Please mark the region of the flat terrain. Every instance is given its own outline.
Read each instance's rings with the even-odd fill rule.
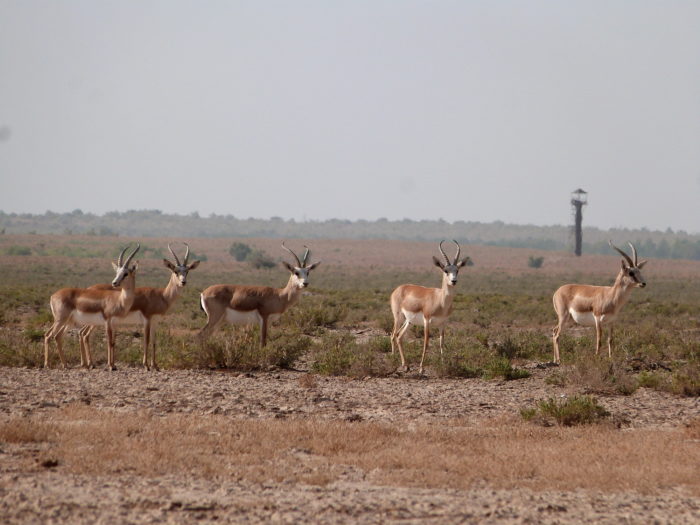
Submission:
[[[197,291],[212,283],[268,280],[281,286],[286,278],[282,269],[247,274],[227,253],[231,240],[192,239],[193,250],[209,260],[192,274],[186,295],[165,326],[162,371],[144,372],[137,364],[140,339],[121,334],[120,369],[80,370],[72,334],[68,368],[44,370],[35,365],[42,348],[28,327],[47,328],[43,291],[73,284],[70,270],[52,270],[52,263],[72,265],[76,281],[97,282],[108,260],[90,257],[0,256],[3,268],[12,268],[20,278],[1,283],[5,306],[1,327],[6,356],[27,346],[26,364],[0,367],[0,515],[3,523],[700,523],[700,397],[652,387],[650,379],[660,369],[671,368],[671,359],[657,347],[697,348],[697,313],[691,307],[698,293],[700,265],[688,261],[652,261],[646,274],[650,291],[637,293],[622,320],[615,374],[639,375],[639,355],[653,356],[643,370],[647,383],[619,392],[613,379],[604,383],[583,373],[581,362],[572,360],[571,347],[607,371],[608,360],[590,353],[590,333],[573,331],[582,345],[569,347],[562,367],[549,366],[550,297],[555,286],[577,276],[607,285],[619,268],[619,257],[590,256],[579,259],[564,254],[472,246],[462,248],[476,263],[465,269],[459,286],[462,296],[447,342],[455,349],[463,339],[488,339],[494,353],[509,333],[527,333],[539,346],[531,358],[513,358],[529,378],[448,377],[431,364],[425,377],[393,370],[379,374],[323,375],[313,363],[338,334],[387,338],[380,324],[371,321],[385,308],[384,298],[406,273],[437,286],[439,278],[429,259],[437,250],[435,244],[384,241],[312,241],[313,259],[324,263],[312,277],[312,296],[303,299],[311,306],[346,301],[346,319],[313,335],[315,347],[288,369],[267,365],[258,369],[184,367],[171,354],[175,345],[190,351],[189,339],[204,322],[195,308]],[[521,411],[543,400],[592,394],[611,415],[602,423],[577,427],[544,426],[522,420]],[[69,236],[19,236],[1,239],[0,245],[37,245],[47,251],[71,243]],[[164,284],[166,275],[157,257],[143,260],[143,281]],[[379,296],[377,310],[360,316],[350,303]],[[269,253],[279,253],[279,242],[273,240],[246,240]],[[38,303],[19,301],[16,290],[40,289]],[[543,269],[526,268],[529,255],[546,256]],[[88,239],[96,251],[124,240]],[[509,315],[487,313],[492,304],[501,304]],[[299,319],[272,328],[276,335],[285,332]],[[639,318],[656,312],[648,327]],[[409,338],[408,346],[418,347],[418,336]],[[225,331],[219,341],[240,334]],[[166,241],[149,239],[148,245],[163,245]]]

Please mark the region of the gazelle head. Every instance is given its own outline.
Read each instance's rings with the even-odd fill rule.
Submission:
[[[459,269],[465,265],[470,261],[469,256],[459,260],[461,250],[459,245],[456,240],[453,240],[457,248],[456,255],[451,263],[449,259],[442,247],[444,240],[439,243],[439,249],[444,259],[444,263],[434,256],[433,257],[433,263],[443,271],[445,275],[444,279],[446,279],[449,286],[453,286],[457,284]]]
[[[293,266],[284,260],[282,263],[290,272],[295,285],[298,288],[304,288],[308,286],[308,279],[310,271],[322,263],[319,261],[307,266],[307,261],[310,254],[309,248],[305,246],[305,252],[301,260],[298,257],[293,251],[285,246],[284,242],[282,242],[282,247],[293,255],[296,261],[297,265]]]
[[[128,257],[124,262],[124,255],[127,250],[128,246],[127,246],[122,250],[116,263],[111,263],[116,273],[116,275],[112,282],[112,286],[116,288],[121,285],[122,281],[129,276],[135,274],[138,267],[138,261],[133,266],[129,266],[132,260],[140,248],[140,242],[133,252]]]
[[[186,286],[188,272],[196,268],[200,263],[199,259],[194,261],[188,265],[188,260],[190,252],[190,248],[188,244],[183,242],[186,247],[186,252],[182,264],[170,245],[168,243],[168,248],[172,255],[175,261],[175,264],[164,258],[163,262],[166,267],[170,269],[177,279],[177,285],[181,287]]]
[[[609,240],[610,246],[622,255],[621,268],[623,279],[633,286],[641,287],[642,288],[646,286],[646,282],[641,274],[641,270],[648,261],[646,260],[639,262],[636,250],[633,244],[628,242],[629,245],[632,251],[632,258],[627,254],[616,246]]]

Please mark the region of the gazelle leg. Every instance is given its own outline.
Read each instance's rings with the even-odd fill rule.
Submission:
[[[404,324],[405,318],[402,313],[394,313],[394,322],[392,331],[390,339],[391,343],[391,353],[394,354],[395,352],[395,346],[398,334],[403,324]]]
[[[151,330],[151,324],[150,320],[146,320],[144,328],[143,358],[142,364],[145,369],[149,371],[149,365],[148,354],[150,342]]]
[[[596,350],[595,352],[596,356],[599,355],[601,341],[602,335],[602,326],[601,321],[599,317],[594,315],[596,335]]]
[[[268,320],[267,316],[261,316],[260,325],[260,339],[261,347],[264,347],[266,344],[267,336]]]
[[[56,331],[55,335],[56,349],[60,359],[62,368],[66,368],[66,363],[65,358],[62,347],[62,339],[67,327],[67,324],[64,324]]]
[[[155,325],[153,322],[150,327],[150,337],[152,349],[152,369],[158,371],[159,369],[156,360],[156,346],[155,329]]]
[[[552,333],[553,335],[553,358],[555,364],[560,364],[560,356],[559,339],[563,329],[570,317],[570,314],[567,312],[561,313],[557,310],[558,320],[558,324],[554,328]]]
[[[407,370],[409,368],[406,366],[404,353],[402,345],[402,339],[409,326],[410,323],[408,319],[405,319],[403,324],[400,328],[398,333],[396,337],[396,342],[398,347],[399,353],[401,360],[401,366]]]
[[[45,334],[44,339],[44,368],[49,368],[49,362],[50,340],[55,339],[57,330],[59,326],[59,322],[54,322],[50,328]]]
[[[107,353],[108,357],[108,361],[107,366],[108,370],[116,370],[115,362],[114,339],[115,339],[113,329],[111,323],[107,321],[106,326],[106,336],[108,348],[108,352]]]
[[[424,341],[422,355],[419,368],[419,374],[423,374],[423,366],[425,357],[429,343],[430,325],[430,319],[424,318]]]
[[[609,327],[608,340],[608,345],[609,357],[611,360],[612,356],[612,352],[613,334],[613,327],[611,324]]]
[[[212,313],[208,313],[208,319],[206,324],[200,331],[197,335],[197,339],[203,344],[206,339],[215,331],[224,319],[225,311],[217,314]]]
[[[79,343],[80,349],[81,367],[89,368],[90,364],[90,360],[88,356],[89,348],[89,344],[88,339],[93,328],[89,325],[86,325],[79,330]]]
[[[439,329],[439,346],[441,357],[443,354],[443,343],[444,339],[445,327],[443,324]]]

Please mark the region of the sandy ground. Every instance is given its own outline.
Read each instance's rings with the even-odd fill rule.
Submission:
[[[6,445],[0,453],[0,514],[2,523],[217,523],[226,522],[257,523],[270,522],[297,523],[700,523],[700,499],[676,489],[650,495],[622,492],[611,494],[587,492],[534,492],[527,490],[493,490],[483,487],[466,491],[374,486],[352,476],[324,487],[284,483],[213,482],[208,480],[173,477],[144,478],[125,475],[104,477],[67,474],[55,468],[28,472],[13,458],[14,448]],[[102,370],[55,370],[0,368],[0,417],[49,414],[67,404],[81,402],[105,410],[126,411],[147,410],[155,414],[187,413],[224,415],[234,418],[316,418],[394,422],[439,421],[445,418],[465,418],[477,425],[480,421],[499,415],[517,414],[522,407],[549,396],[567,393],[564,389],[545,384],[543,378],[548,371],[532,367],[533,377],[516,381],[458,380],[410,377],[351,379],[315,376],[311,389],[301,378],[304,372],[281,371],[247,374],[213,371],[166,371],[151,373],[128,367],[112,373]],[[641,388],[632,396],[599,397],[601,404],[636,428],[672,428],[700,415],[700,399],[682,398]]]

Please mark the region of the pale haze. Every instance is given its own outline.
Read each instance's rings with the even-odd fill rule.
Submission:
[[[590,192],[583,223],[588,226],[700,230],[700,1],[351,1],[71,1],[0,0],[0,210],[7,212],[94,212],[158,209],[169,213],[230,214],[240,218],[349,219],[436,219],[547,225],[570,223],[570,191],[580,187]]]

